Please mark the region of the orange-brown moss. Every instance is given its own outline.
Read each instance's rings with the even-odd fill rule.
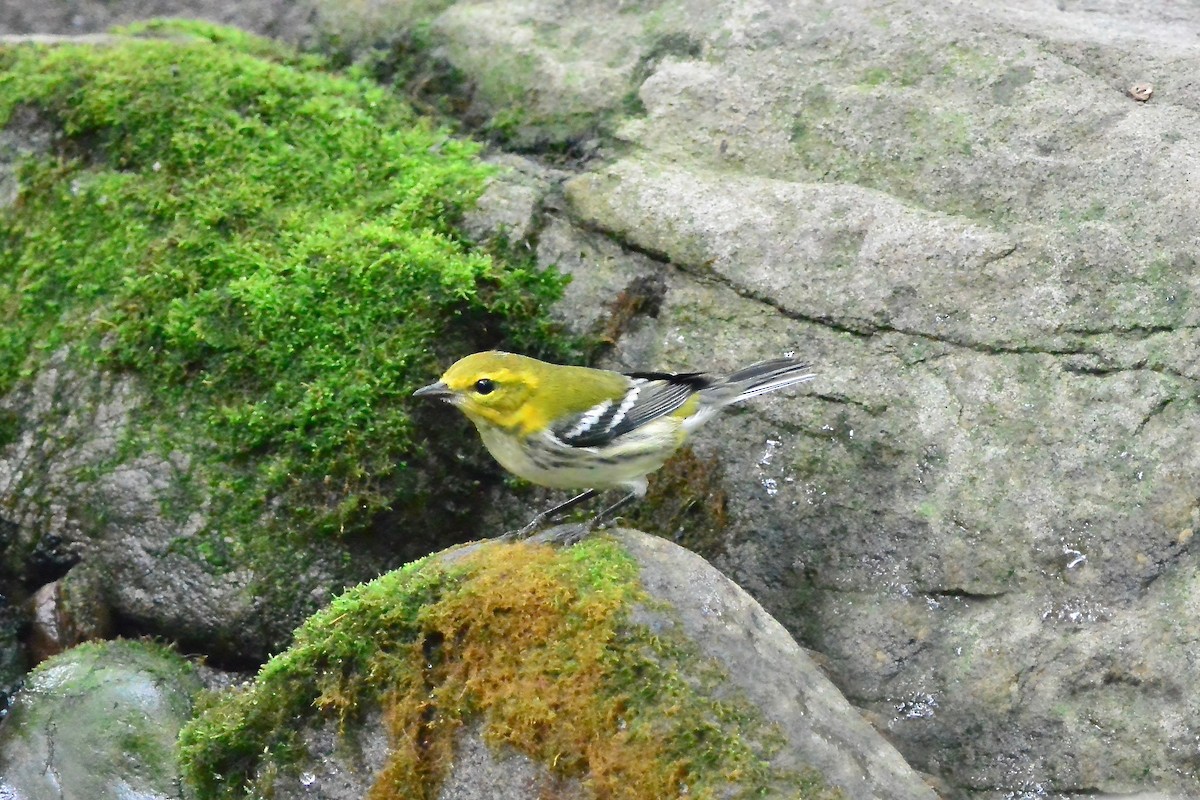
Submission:
[[[721,480],[721,465],[716,457],[702,458],[689,446],[680,450],[657,472],[652,475],[646,497],[626,516],[632,527],[654,532],[672,539],[710,559],[724,547],[723,535],[728,523],[727,511],[728,497]]]
[[[695,799],[732,796],[827,797],[810,776],[774,774],[768,760],[779,741],[755,710],[735,700],[715,700],[713,687],[729,688],[720,670],[698,658],[690,647],[630,622],[629,610],[645,602],[634,562],[611,540],[595,538],[566,551],[526,544],[489,543],[462,554],[420,562],[350,591],[303,626],[292,649],[267,663],[251,689],[220,699],[186,729],[181,740],[187,774],[202,798],[268,795],[273,777],[303,756],[295,731],[299,720],[335,719],[349,727],[365,709],[381,708],[392,742],[391,753],[368,796],[370,800],[432,800],[452,761],[456,734],[466,723],[478,721],[489,744],[509,746],[548,767],[547,794],[553,795],[555,781],[577,777],[594,796],[619,800],[657,800],[686,793]]]
[[[628,712],[626,697],[609,689],[609,646],[615,639],[622,609],[635,590],[632,582],[604,591],[578,585],[560,553],[545,547],[499,544],[484,548],[462,562],[473,574],[468,585],[422,613],[424,636],[438,643],[424,652],[432,657],[424,677],[428,692],[406,693],[388,712],[395,741],[405,742],[418,726],[425,737],[421,753],[398,749],[372,798],[406,797],[417,774],[413,763],[448,757],[450,740],[467,712],[482,714],[485,735],[491,743],[509,745],[565,774],[587,774],[596,793],[603,797],[656,798],[677,794],[681,770],[664,763],[656,743],[636,737],[633,727],[622,728],[622,716]]]

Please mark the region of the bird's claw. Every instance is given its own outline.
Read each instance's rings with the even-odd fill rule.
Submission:
[[[519,541],[526,540],[536,544],[548,544],[553,546],[568,547],[580,542],[599,527],[604,527],[596,524],[600,521],[594,518],[584,522],[557,525],[549,529],[541,530],[541,520],[536,524],[531,523],[519,529],[507,532],[497,537],[498,541]]]
[[[530,542],[560,547],[569,547],[580,542],[593,532],[597,527],[594,519],[586,522],[559,525],[541,532],[530,538]]]
[[[546,521],[543,515],[539,515],[533,518],[530,522],[518,529],[512,530],[500,535],[498,539],[502,541],[513,541],[522,540],[528,538],[539,530]]]

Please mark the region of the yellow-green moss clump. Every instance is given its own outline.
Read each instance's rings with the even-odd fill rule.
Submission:
[[[409,464],[415,447],[407,397],[453,355],[502,343],[528,352],[556,352],[544,308],[561,293],[562,278],[474,248],[454,228],[462,212],[480,193],[489,170],[476,158],[477,148],[420,119],[384,89],[362,77],[331,75],[320,60],[236,31],[195,23],[162,23],[124,32],[165,38],[123,38],[110,45],[0,46],[0,126],[50,146],[20,161],[18,200],[0,213],[0,395],[39,372],[49,355],[69,345],[75,362],[136,373],[151,396],[125,452],[184,450],[202,462],[197,476],[215,496],[209,509],[213,548],[224,548],[231,532],[261,524],[268,508],[292,530],[339,531],[361,527],[416,484]],[[213,551],[213,564],[245,556]]]
[[[562,777],[582,777],[595,797],[658,800],[687,793],[692,798],[742,797],[835,798],[814,777],[773,773],[768,761],[781,740],[755,710],[733,698],[720,671],[696,656],[693,647],[631,622],[627,611],[645,601],[634,564],[612,540],[593,539],[566,551],[525,544],[488,543],[460,558],[425,559],[346,593],[299,629],[293,648],[267,662],[250,688],[214,699],[180,736],[186,775],[202,799],[270,796],[272,777],[303,759],[298,730],[330,719],[350,728],[369,710],[382,709],[392,743],[390,758],[368,796],[373,800],[434,798],[450,762],[455,733],[466,723],[479,720],[488,742],[512,746]]]

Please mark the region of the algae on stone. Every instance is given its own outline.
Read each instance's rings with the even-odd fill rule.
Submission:
[[[192,700],[201,688],[193,666],[167,647],[144,642],[117,641],[80,645],[46,661],[30,673],[0,733],[0,797],[43,798],[82,797],[179,797],[179,769],[175,737],[192,710]]]

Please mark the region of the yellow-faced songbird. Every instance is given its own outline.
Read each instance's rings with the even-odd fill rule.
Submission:
[[[441,398],[458,407],[475,425],[487,450],[505,469],[531,482],[548,487],[587,491],[537,516],[516,534],[525,535],[603,489],[625,489],[626,496],[591,519],[588,528],[646,492],[648,474],[658,469],[683,444],[689,434],[727,405],[813,379],[807,364],[791,358],[763,361],[722,377],[699,373],[616,372],[582,367],[557,365],[510,353],[491,351],[466,356],[448,368],[439,381],[416,391],[415,396]]]

